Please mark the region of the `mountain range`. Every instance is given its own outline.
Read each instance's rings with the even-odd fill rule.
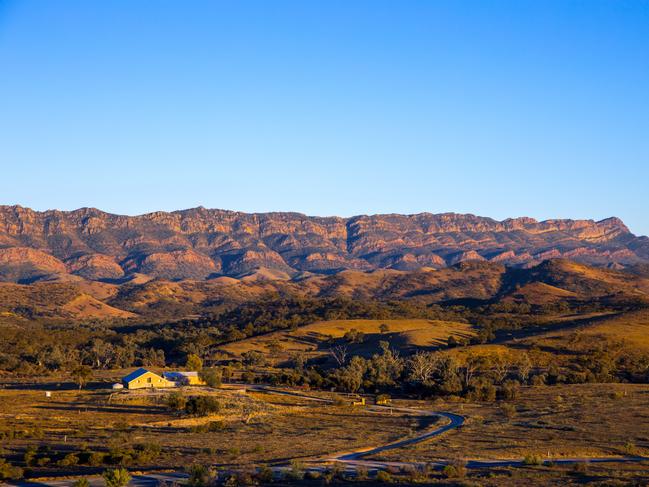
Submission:
[[[154,278],[170,280],[207,280],[226,276],[236,278],[249,277],[285,280],[317,274],[334,274],[345,270],[368,271],[387,269],[407,271],[422,269],[440,269],[466,261],[486,261],[511,267],[530,268],[546,260],[560,258],[597,266],[615,268],[631,267],[649,263],[649,238],[633,235],[619,218],[609,218],[600,221],[563,219],[540,221],[525,217],[498,221],[490,218],[455,213],[402,215],[395,214],[343,217],[314,217],[296,213],[245,213],[199,207],[175,212],[156,212],[138,216],[114,215],[90,207],[68,212],[53,210],[41,212],[18,206],[0,206],[0,280],[19,283],[80,279],[120,283],[131,281],[142,282]]]

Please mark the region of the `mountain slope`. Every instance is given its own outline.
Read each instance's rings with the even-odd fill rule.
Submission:
[[[81,320],[85,318],[140,318],[144,320],[168,320],[208,314],[215,310],[230,309],[247,303],[255,309],[263,309],[259,302],[275,302],[285,298],[291,300],[316,300],[339,299],[362,303],[412,302],[418,306],[464,304],[468,306],[502,303],[520,303],[534,307],[559,304],[580,305],[611,305],[615,308],[649,306],[649,278],[629,272],[592,267],[563,260],[552,260],[528,269],[516,269],[488,262],[467,262],[439,270],[424,269],[412,271],[378,270],[368,272],[349,270],[330,275],[308,275],[294,280],[253,278],[235,279],[224,277],[208,280],[174,281],[159,279],[142,282],[134,280],[118,285],[85,280],[79,277],[74,280],[50,280],[27,285],[0,282],[0,312],[31,319],[72,317]]]
[[[306,273],[330,274],[346,270],[368,271],[378,269],[413,270],[425,268],[441,268],[467,261],[489,261],[509,266],[530,267],[550,258],[563,258],[600,266],[622,267],[649,263],[649,238],[634,236],[618,218],[611,218],[597,222],[590,220],[549,220],[540,222],[526,217],[499,221],[479,216],[455,214],[379,215],[347,217],[311,217],[296,213],[274,213],[252,214],[201,208],[172,212],[157,212],[134,217],[109,214],[96,209],[85,208],[69,212],[53,211],[39,212],[17,206],[0,206],[0,281],[31,282],[67,273],[93,280],[112,281],[125,280],[136,274],[175,280],[192,279],[209,279],[221,276],[240,277],[252,274],[263,278],[276,275],[284,279]]]

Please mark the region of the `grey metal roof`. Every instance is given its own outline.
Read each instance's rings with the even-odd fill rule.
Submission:
[[[169,371],[162,374],[164,378],[173,381],[179,381],[183,379],[188,379],[191,377],[198,377],[198,373],[194,371]]]

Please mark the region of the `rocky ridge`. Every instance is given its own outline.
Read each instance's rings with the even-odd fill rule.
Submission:
[[[634,236],[620,219],[614,218],[602,220],[548,220],[540,222],[530,218],[517,218],[498,221],[490,218],[459,214],[363,215],[351,217],[312,217],[297,213],[248,213],[200,208],[171,212],[158,212],[137,216],[114,215],[90,207],[68,212],[53,210],[40,212],[18,206],[0,206],[0,280],[26,283],[77,276],[96,281],[116,281],[142,275],[173,280],[197,279],[202,280],[223,276],[240,277],[257,273],[288,279],[312,273],[331,274],[346,270],[370,271],[383,268],[400,270],[437,269],[467,261],[487,261],[515,267],[530,267],[548,259],[563,258],[598,266],[623,267],[649,263],[649,238]]]

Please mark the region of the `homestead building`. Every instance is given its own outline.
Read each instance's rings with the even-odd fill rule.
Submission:
[[[192,385],[204,385],[205,383],[200,378],[198,372],[194,371],[177,371],[163,372],[162,375],[157,374],[144,368],[139,368],[125,376],[122,380],[123,386],[128,389],[155,388],[168,388]]]
[[[164,388],[175,387],[176,383],[166,379],[144,368],[140,368],[123,377],[122,382],[124,386],[129,389],[154,388]]]

